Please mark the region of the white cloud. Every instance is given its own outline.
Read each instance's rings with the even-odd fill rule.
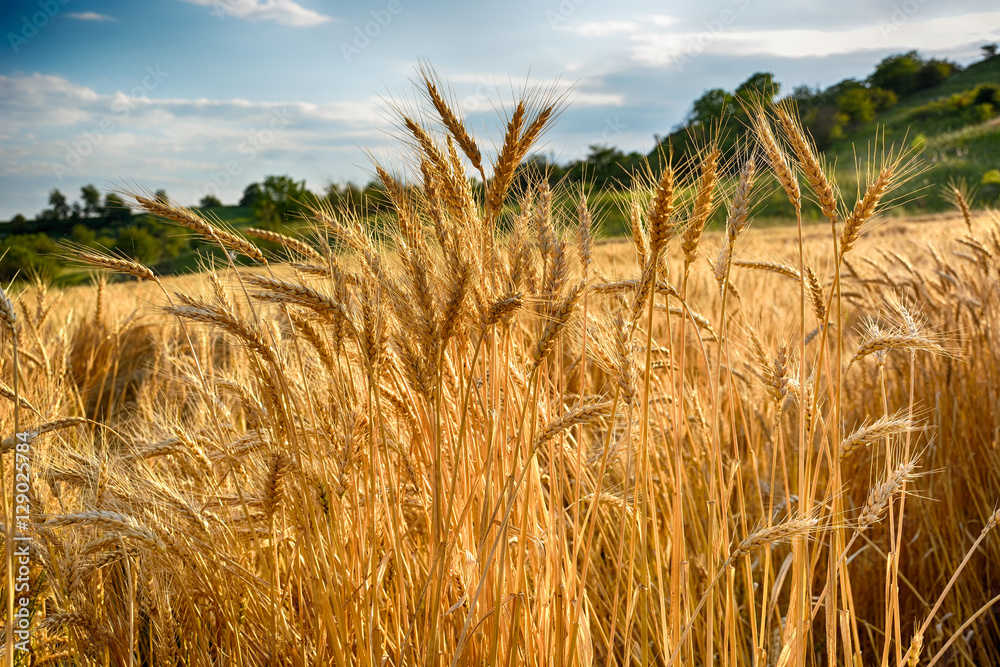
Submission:
[[[111,16],[88,11],[89,12],[74,12],[65,14],[66,17],[77,20],[84,21],[115,21],[116,19]]]
[[[666,27],[677,24],[680,20],[679,18],[667,15],[652,15],[646,18],[651,22],[658,27]]]
[[[28,76],[0,76],[0,117],[6,118],[0,142],[0,180],[30,181],[43,191],[55,186],[72,193],[82,183],[105,185],[122,177],[154,188],[163,186],[182,203],[194,203],[205,194],[213,193],[227,201],[237,200],[243,187],[269,173],[286,173],[309,178],[309,187],[321,189],[324,176],[334,174],[338,179],[358,173],[347,169],[344,153],[355,155],[358,163],[364,162],[362,146],[375,147],[386,142],[390,124],[379,119],[377,98],[356,102],[312,103],[297,101],[258,102],[238,98],[218,100],[153,96],[169,92],[169,77],[147,94],[133,96],[132,91],[100,93],[57,76],[35,74]]]
[[[622,93],[608,93],[577,91],[570,92],[570,102],[574,108],[581,107],[622,106],[625,104],[625,95]]]
[[[588,37],[600,37],[617,34],[630,33],[635,32],[638,28],[637,24],[627,21],[610,20],[599,22],[589,22],[578,25],[561,28],[557,29],[575,33]]]
[[[208,6],[213,8],[213,14],[222,18],[228,15],[251,21],[261,20],[265,21],[272,20],[280,24],[296,27],[305,27],[318,25],[334,20],[333,18],[302,6],[292,0],[183,0],[190,3],[201,6]]]
[[[792,58],[818,57],[872,50],[919,48],[926,51],[955,48],[979,41],[996,39],[996,27],[1000,22],[1000,12],[988,12],[921,21],[901,13],[887,12],[883,19],[859,27],[842,30],[789,29],[765,30],[740,30],[723,26],[719,29],[696,32],[674,32],[646,31],[632,35],[634,60],[644,65],[663,66],[705,53],[712,53],[732,56],[763,55]]]
[[[447,79],[463,112],[468,113],[482,113],[487,116],[494,110],[512,107],[522,91],[542,92],[555,98],[566,95],[570,105],[574,108],[621,106],[625,103],[625,94],[618,92],[606,92],[594,89],[604,85],[599,78],[589,76],[576,81],[559,78],[528,77],[522,80],[512,79],[508,74],[452,72]],[[571,64],[566,68],[571,71],[575,68]]]

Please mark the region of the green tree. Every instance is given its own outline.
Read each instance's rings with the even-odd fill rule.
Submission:
[[[879,113],[895,106],[898,102],[898,97],[895,92],[875,87],[869,89],[869,96],[875,111]]]
[[[161,201],[165,202],[170,200],[165,189],[158,189],[154,194],[154,199]]]
[[[46,279],[51,279],[57,276],[61,270],[60,261],[53,255],[57,249],[54,240],[42,233],[12,235],[0,242],[0,279],[6,282],[19,276],[36,275]]]
[[[734,94],[738,98],[751,104],[759,102],[768,103],[772,103],[774,99],[780,92],[780,84],[775,81],[772,72],[757,72],[752,75],[737,88]]]
[[[316,196],[306,188],[305,181],[297,181],[286,175],[268,175],[259,186],[259,194],[253,206],[261,225],[272,227],[282,224],[290,217],[303,212],[310,206],[317,202]]]
[[[687,118],[688,125],[707,125],[721,118],[731,111],[734,101],[733,96],[722,88],[716,88],[705,91],[693,104]]]
[[[819,89],[813,89],[806,85],[801,85],[795,87],[786,99],[793,102],[799,113],[803,116],[811,110],[815,108],[822,102],[821,93]]]
[[[205,195],[201,200],[199,204],[200,208],[208,208],[221,207],[222,203],[216,196],[212,195]]]
[[[348,183],[344,185],[338,185],[333,182],[327,185],[323,198],[334,208],[343,207],[352,207],[356,209],[361,208],[363,196],[361,189],[352,183]]]
[[[93,246],[96,239],[96,232],[83,224],[77,224],[72,229],[69,236],[72,241],[87,246]]]
[[[90,184],[81,187],[81,199],[83,203],[83,213],[84,217],[91,217],[99,211],[101,200],[100,192],[94,185]]]
[[[959,69],[957,64],[946,60],[932,59],[924,63],[916,73],[916,89],[921,90],[936,87],[942,83]]]
[[[132,219],[132,214],[131,210],[120,196],[115,193],[106,193],[102,214],[111,222],[128,224]]]
[[[114,249],[133,259],[145,264],[154,264],[162,258],[162,244],[161,240],[152,235],[147,229],[140,227],[127,229],[118,239],[114,245]]]
[[[858,87],[845,92],[838,100],[837,105],[839,111],[845,115],[851,123],[858,124],[872,121],[875,117],[875,106],[868,88]]]
[[[829,104],[825,104],[811,110],[803,119],[804,124],[816,142],[818,148],[823,150],[844,137],[844,127],[850,119],[838,110],[836,106]]]
[[[239,207],[253,207],[261,195],[261,184],[256,182],[250,184],[245,188],[241,199],[239,203]]]
[[[893,91],[899,95],[904,96],[916,90],[918,85],[917,76],[924,64],[923,60],[915,50],[904,54],[897,54],[886,57],[876,66],[875,71],[869,76],[869,83],[873,86]]]
[[[50,211],[49,219],[60,221],[68,219],[70,212],[70,208],[66,196],[58,189],[54,189],[50,192],[48,202],[51,207]]]
[[[976,87],[975,91],[975,95],[973,99],[973,104],[990,104],[996,107],[1000,107],[1000,85],[996,84],[982,84]]]

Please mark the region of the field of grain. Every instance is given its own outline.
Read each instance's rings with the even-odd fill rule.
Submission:
[[[94,268],[136,279],[56,291],[40,285],[10,290],[0,304],[3,338],[2,433],[31,432],[23,452],[31,472],[27,487],[15,487],[16,437],[4,438],[4,534],[16,505],[29,506],[27,586],[31,651],[14,656],[20,664],[145,665],[905,665],[1000,664],[1000,512],[1000,342],[992,340],[1000,321],[1000,217],[968,208],[959,190],[955,216],[880,224],[879,215],[915,163],[886,146],[861,176],[862,192],[839,192],[786,110],[757,110],[756,138],[737,164],[722,164],[709,144],[692,169],[649,174],[648,189],[632,193],[630,238],[594,244],[601,211],[552,205],[556,195],[586,202],[583,193],[552,193],[543,179],[527,191],[511,191],[516,169],[558,110],[535,99],[512,109],[495,159],[485,162],[477,142],[427,80],[427,116],[399,117],[410,174],[377,171],[393,200],[392,224],[375,227],[342,212],[315,210],[313,235],[294,239],[271,235],[287,252],[267,258],[246,238],[170,203],[131,191],[137,205],[256,262],[254,267],[219,266],[194,276],[162,279],[132,260],[68,249]],[[796,204],[813,199],[830,219],[826,223],[754,230],[754,202],[778,187]],[[491,176],[482,198],[474,195],[465,167]],[[724,233],[702,233],[717,207],[727,211]],[[3,586],[7,614],[23,602],[10,594],[16,567]]]

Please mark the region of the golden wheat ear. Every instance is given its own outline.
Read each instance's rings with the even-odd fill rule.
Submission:
[[[813,142],[807,135],[791,104],[784,105],[780,104],[774,110],[785,137],[792,149],[793,153],[813,192],[824,216],[836,225],[838,213],[837,197],[834,184],[827,176],[827,172]]]
[[[557,95],[551,89],[547,91],[531,91],[518,101],[506,124],[504,139],[493,167],[493,173],[487,187],[486,196],[486,217],[488,221],[495,221],[499,213],[518,168],[531,149],[541,136],[552,124],[564,108],[565,94]]]
[[[224,223],[214,215],[205,218],[189,208],[181,206],[167,198],[122,187],[115,191],[123,196],[132,199],[140,209],[162,219],[189,229],[220,246],[224,250],[242,254],[262,264],[267,265],[266,258],[257,246],[233,231],[226,229]]]
[[[442,92],[443,88],[439,79],[431,66],[424,62],[419,69],[419,73],[427,100],[431,103],[445,127],[473,166],[486,181],[481,152],[476,142],[467,129],[459,113],[454,110],[457,105],[450,104]]]
[[[139,262],[113,252],[96,250],[68,242],[60,243],[60,248],[66,258],[80,264],[132,276],[140,280],[156,281],[156,276],[150,268]]]

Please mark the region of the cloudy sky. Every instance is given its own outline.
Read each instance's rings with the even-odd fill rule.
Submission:
[[[387,101],[413,99],[411,80],[421,59],[428,60],[448,83],[470,126],[482,136],[500,137],[497,109],[527,85],[568,92],[569,106],[546,139],[545,152],[562,161],[584,156],[590,144],[611,144],[626,150],[649,150],[656,134],[666,134],[683,119],[693,99],[710,87],[733,88],[755,71],[770,70],[786,88],[802,84],[825,86],[850,76],[863,77],[884,55],[912,49],[967,64],[978,59],[981,44],[1000,40],[1000,9],[995,0],[847,0],[812,2],[789,0],[703,0],[699,1],[511,0],[502,3],[449,0],[368,0],[350,3],[321,0],[3,0],[0,19],[0,220],[19,212],[31,216],[45,207],[49,190],[56,187],[75,198],[83,184],[94,183],[103,189],[126,180],[166,192],[187,205],[210,193],[235,203],[245,185],[268,174],[291,174],[319,192],[328,182],[369,181],[369,151],[380,155],[394,132]]]

